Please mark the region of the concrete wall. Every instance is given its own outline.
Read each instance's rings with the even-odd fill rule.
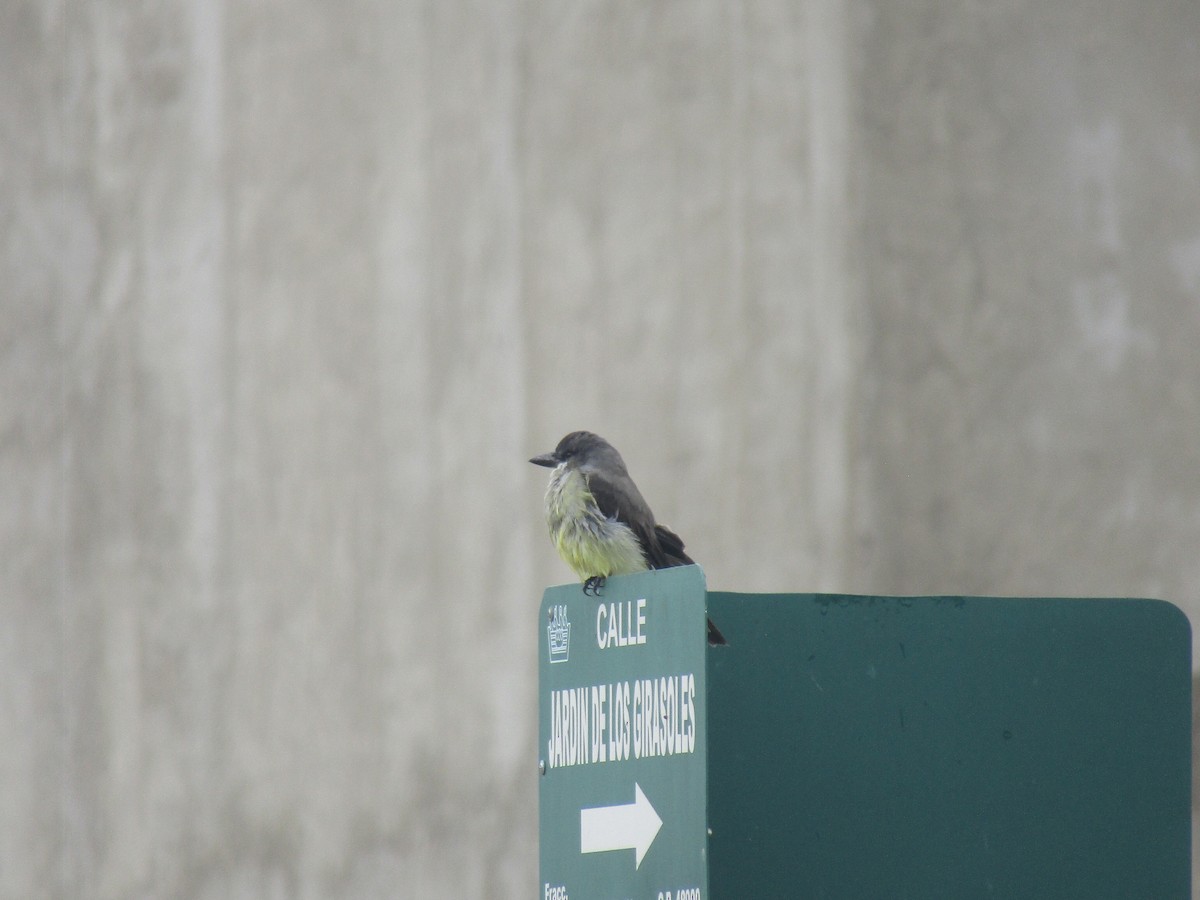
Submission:
[[[0,898],[530,897],[536,877],[533,614],[543,585],[568,580],[539,522],[545,474],[524,462],[575,427],[597,429],[620,447],[658,516],[678,530],[719,589],[1157,595],[1200,613],[1200,6],[1187,0],[1157,3],[906,0],[713,3],[170,2],[166,4],[13,2],[0,13],[0,722]]]

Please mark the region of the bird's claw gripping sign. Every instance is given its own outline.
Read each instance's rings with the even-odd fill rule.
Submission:
[[[707,897],[705,656],[706,652],[706,590],[702,569],[691,565],[608,579],[599,597],[586,596],[578,584],[549,588],[543,597],[539,629],[539,716],[540,898],[546,900],[700,900]]]

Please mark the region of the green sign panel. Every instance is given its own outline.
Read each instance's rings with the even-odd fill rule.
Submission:
[[[707,610],[729,643],[708,653],[709,885],[714,898],[822,898],[828,900],[1014,898],[1021,900],[1186,900],[1189,896],[1190,808],[1190,628],[1183,614],[1169,603],[1131,599],[757,595],[712,592]]]
[[[706,849],[706,590],[703,571],[692,566],[608,579],[599,597],[586,596],[578,584],[550,588],[544,593],[539,624],[540,897],[544,900],[695,900],[708,897]]]

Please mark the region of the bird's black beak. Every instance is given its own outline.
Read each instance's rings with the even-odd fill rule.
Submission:
[[[529,460],[530,463],[540,466],[554,468],[559,464],[559,461],[553,452],[539,455],[534,457]]]

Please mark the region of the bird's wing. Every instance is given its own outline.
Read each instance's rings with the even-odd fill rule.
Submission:
[[[684,551],[684,543],[679,536],[664,526],[655,524],[655,535],[665,561],[664,565],[654,566],[658,568],[682,565],[691,565],[695,563]]]
[[[627,476],[617,479],[610,479],[594,473],[588,476],[588,487],[601,513],[606,517],[622,522],[632,530],[639,541],[646,557],[647,564],[652,568],[663,568],[662,553],[656,536],[653,514],[632,481]]]
[[[693,560],[684,552],[684,543],[678,535],[663,526],[655,524],[653,514],[632,481],[626,477],[613,480],[594,475],[588,478],[589,488],[600,510],[606,517],[614,518],[630,527],[638,539],[650,568],[656,569],[693,564]]]

